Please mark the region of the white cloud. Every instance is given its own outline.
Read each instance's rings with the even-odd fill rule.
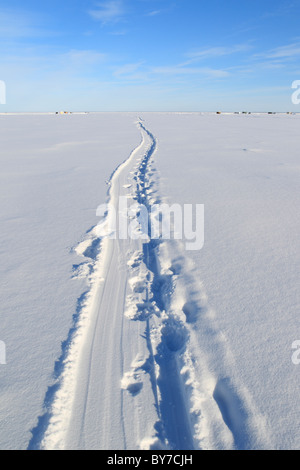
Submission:
[[[298,57],[300,54],[300,43],[298,42],[299,43],[295,43],[288,45],[282,46],[272,50],[265,56],[268,58],[273,58],[271,59],[278,58],[278,59],[291,58]]]
[[[106,58],[105,54],[90,50],[72,50],[63,56],[72,64],[87,65],[92,65],[101,62]]]
[[[124,8],[122,0],[110,0],[105,2],[99,3],[97,6],[98,8],[94,10],[90,10],[89,13],[94,19],[99,20],[103,24],[114,23],[120,20],[124,14]]]
[[[5,38],[11,40],[23,38],[44,36],[53,35],[52,31],[51,33],[41,26],[39,27],[35,26],[42,22],[36,15],[22,11],[6,9],[0,9],[0,37]]]
[[[109,34],[115,36],[123,36],[127,34],[129,32],[126,30],[119,30],[115,31],[110,31]]]
[[[299,62],[300,54],[300,42],[296,42],[291,44],[276,47],[276,48],[253,55],[252,58],[254,64],[258,64],[258,66],[271,69],[284,69],[290,73],[295,73],[295,66],[298,66]]]
[[[137,62],[139,63],[134,63],[126,64],[120,67],[115,70],[114,75],[118,77],[121,77],[135,73],[143,64],[145,62]]]
[[[162,10],[156,10],[152,11],[146,14],[148,15],[145,16],[156,16],[160,14],[161,12],[162,14]]]
[[[201,60],[209,59],[217,57],[220,57],[237,53],[250,51],[251,47],[247,44],[243,44],[239,45],[236,45],[228,47],[213,47],[205,49],[197,50],[188,53],[187,56],[189,60],[185,63],[187,64],[200,61]]]
[[[230,75],[228,71],[224,70],[213,69],[208,67],[196,68],[177,66],[165,67],[156,67],[152,69],[152,73],[158,74],[179,75],[201,75],[206,77],[217,78],[224,78]]]

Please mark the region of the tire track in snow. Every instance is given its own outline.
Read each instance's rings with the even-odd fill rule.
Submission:
[[[39,417],[37,425],[32,431],[32,437],[29,444],[28,449],[66,449],[66,442],[72,416],[77,387],[85,389],[86,384],[89,384],[89,377],[91,364],[87,362],[88,368],[88,375],[84,374],[85,383],[79,385],[82,362],[82,357],[85,353],[85,345],[93,345],[93,339],[95,335],[94,329],[98,316],[95,307],[98,298],[102,296],[107,284],[106,273],[113,257],[114,245],[106,236],[99,237],[96,226],[88,231],[88,238],[80,244],[76,250],[78,254],[94,259],[89,263],[90,281],[91,287],[78,299],[76,313],[73,317],[73,323],[66,340],[62,345],[62,353],[55,365],[53,376],[54,382],[47,390],[44,402],[45,413]],[[142,150],[145,144],[144,134],[140,144],[133,151],[127,160],[120,165],[112,174],[109,181],[108,201],[114,204],[118,198],[118,191],[115,191],[115,185],[119,190],[118,179],[127,166],[131,164]],[[80,404],[85,415],[86,399]],[[109,212],[103,222],[104,226],[109,223]],[[82,430],[82,423],[77,422],[78,427]],[[104,319],[107,325],[107,315]],[[84,394],[88,394],[88,390],[85,390]]]

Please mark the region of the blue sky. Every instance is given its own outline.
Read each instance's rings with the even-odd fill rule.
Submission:
[[[300,0],[188,0],[42,0],[0,0],[0,79],[6,83],[6,105],[0,105],[0,111],[54,111],[58,110],[123,111],[210,111],[216,110],[300,111],[291,101],[292,82],[300,79],[300,34],[299,30]]]

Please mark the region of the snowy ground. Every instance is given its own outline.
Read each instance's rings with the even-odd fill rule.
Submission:
[[[1,309],[0,340],[7,344],[7,365],[0,365],[0,449],[169,449],[227,449],[300,448],[299,366],[292,364],[292,343],[299,338],[299,144],[298,133],[300,116],[282,115],[218,115],[206,114],[131,113],[119,114],[0,116],[1,154]],[[118,208],[120,195],[126,197],[129,203],[140,202],[149,208],[158,202],[205,204],[205,244],[201,251],[187,251],[180,241],[111,240],[108,236],[109,212],[98,235],[96,208],[107,199]]]

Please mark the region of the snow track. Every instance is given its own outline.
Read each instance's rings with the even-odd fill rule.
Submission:
[[[89,276],[90,289],[80,297],[72,328],[66,341],[62,346],[62,355],[55,367],[55,384],[49,387],[45,400],[46,411],[33,431],[30,449],[167,449],[184,450],[218,448],[251,448],[255,444],[248,441],[248,427],[253,420],[254,408],[245,394],[242,401],[227,378],[214,378],[209,371],[209,360],[199,345],[201,334],[211,334],[210,313],[205,294],[192,265],[178,241],[163,242],[159,240],[112,239],[109,235],[108,223],[112,214],[109,210],[102,225],[101,237],[98,226],[89,231],[88,236],[75,250],[86,260],[74,268],[74,277]],[[119,211],[119,199],[122,195],[128,199],[128,206],[138,202],[150,209],[153,203],[158,202],[155,185],[156,172],[153,166],[153,156],[157,147],[156,138],[138,121],[142,137],[141,143],[116,170],[110,179],[109,202]],[[224,341],[212,334],[212,347],[223,349]],[[227,354],[222,350],[222,357]]]

